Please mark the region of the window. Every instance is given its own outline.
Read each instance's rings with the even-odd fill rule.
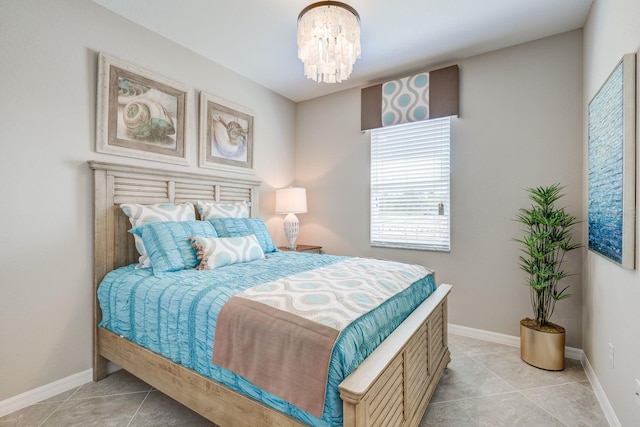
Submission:
[[[379,128],[371,130],[371,203],[370,242],[372,246],[405,248],[425,250],[450,251],[450,118],[446,117],[388,127]]]

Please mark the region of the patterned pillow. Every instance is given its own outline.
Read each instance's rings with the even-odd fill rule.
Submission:
[[[215,230],[211,224],[205,221],[193,221],[171,222],[155,222],[134,228],[131,232],[142,239],[153,267],[153,273],[157,276],[165,272],[176,271],[197,267],[198,259],[189,239],[192,236],[217,237]]]
[[[249,236],[216,238],[208,238],[199,236],[190,238],[194,247],[197,251],[197,258],[201,261],[197,268],[199,270],[213,269],[237,263],[241,263],[266,258],[262,250],[255,235],[247,235]]]
[[[205,220],[213,218],[250,218],[250,202],[246,201],[236,202],[229,202],[197,201],[196,204],[198,211],[202,220]]]
[[[120,205],[121,209],[129,219],[133,228],[135,228],[152,222],[173,221],[184,221],[195,220],[195,210],[193,204],[187,202],[183,204],[155,204],[151,205],[129,204],[124,204]],[[138,268],[147,267],[151,267],[152,263],[148,256],[143,242],[139,235],[134,234],[136,248],[140,254]]]
[[[270,235],[263,221],[258,218],[215,218],[208,220],[214,227],[219,237],[232,237],[245,236],[253,234],[255,235],[264,253],[270,253],[278,250]]]

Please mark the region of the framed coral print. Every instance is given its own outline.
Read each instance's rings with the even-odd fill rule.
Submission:
[[[254,115],[252,111],[248,109],[207,93],[201,91],[200,102],[199,163],[200,167],[232,170],[238,172],[252,173],[253,169],[253,127]]]
[[[187,118],[192,96],[190,88],[182,84],[107,55],[100,53],[99,60],[96,151],[98,152],[185,165],[189,164],[189,149],[187,137]]]
[[[593,98],[589,104],[588,114],[588,245],[590,250],[625,268],[635,269],[635,195],[636,105],[636,53],[625,55]]]

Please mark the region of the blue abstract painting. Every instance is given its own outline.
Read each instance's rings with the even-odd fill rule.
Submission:
[[[635,192],[635,188],[625,188],[633,184],[624,174],[636,175],[633,159],[629,159],[629,144],[633,143],[633,150],[635,145],[635,136],[628,133],[629,108],[633,109],[633,105],[627,105],[630,98],[625,96],[625,86],[628,82],[625,78],[625,73],[630,71],[624,67],[628,63],[623,60],[615,69],[602,87],[589,104],[588,147],[588,160],[589,164],[588,177],[588,244],[590,249],[627,268],[634,268],[634,250],[633,243],[635,232],[635,221],[627,220],[635,216],[635,203],[629,206],[629,191]],[[633,54],[633,65],[635,65],[635,55]]]

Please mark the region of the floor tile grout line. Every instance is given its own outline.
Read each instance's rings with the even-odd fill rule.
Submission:
[[[473,417],[462,407],[458,403],[462,401],[469,400],[473,400],[486,398],[491,397],[507,395],[520,395],[531,403],[551,417],[554,420],[558,422],[562,425],[566,427],[566,424],[559,419],[555,416],[522,393],[519,389],[507,392],[495,393],[485,395],[477,396],[473,396],[457,399],[447,400],[445,401],[433,402],[432,405],[445,404],[445,403],[454,404],[461,410],[471,419],[474,424],[479,425]],[[547,388],[545,387],[538,387],[541,388]]]
[[[562,383],[554,384],[539,386],[520,389],[517,390],[520,391],[528,391],[541,389],[548,388],[564,386],[572,384],[578,384],[578,382],[576,381],[571,381],[570,379],[570,381]]]
[[[82,388],[82,385],[77,387],[76,388],[73,393],[72,393],[65,399],[61,401],[59,405],[57,405],[55,409],[40,423],[38,427],[42,426],[46,421],[50,418],[66,403]]]
[[[469,414],[467,410],[466,410],[458,404],[459,401],[468,399],[472,399],[475,397],[470,397],[472,398],[467,398],[451,400],[445,401],[435,402],[431,403],[430,401],[428,406],[433,406],[431,407],[441,404],[452,404],[454,405],[463,412],[464,412],[471,421],[475,426],[480,427],[480,424]],[[485,397],[483,396],[478,396],[481,397]]]
[[[149,390],[148,390],[146,395],[140,404],[131,418],[128,423],[126,427],[129,427],[137,415],[144,404],[148,398],[152,391],[151,389]]]
[[[594,393],[594,391],[592,387],[588,387],[584,385],[583,384],[583,383],[587,383],[591,386],[592,386],[590,381],[587,379],[588,380],[580,381],[576,381],[576,385],[577,384],[588,391]]]
[[[497,353],[510,352],[514,350],[518,350],[520,347],[496,343],[491,343],[493,347],[493,345],[498,345],[504,348],[489,349],[491,348],[484,343],[480,348],[480,350],[473,350],[473,348],[470,350],[463,350],[461,344],[453,344],[454,348],[463,351],[467,352],[472,351],[479,351],[479,354],[486,354]],[[486,350],[482,349],[483,346]]]
[[[510,384],[503,378],[497,373],[493,371],[490,367],[486,366],[483,362],[473,357],[470,358],[489,371],[504,382],[518,391],[531,390],[541,388],[556,386],[565,385],[573,383],[577,383],[578,381],[572,379],[566,375],[562,372],[558,371],[556,372],[558,376],[564,377],[566,381],[562,383],[545,385],[541,386],[526,388],[521,388],[523,389],[516,388]]]
[[[82,385],[79,385],[74,392],[70,395],[63,401],[65,402],[73,398],[79,391],[82,387]]]
[[[143,401],[144,402],[153,389],[151,387],[149,390],[145,391],[132,392],[111,394],[96,396],[85,397],[76,399],[72,399],[73,396],[78,393],[78,392],[82,386],[79,386],[71,395],[64,400],[59,401],[50,403],[60,403],[52,411],[37,427],[40,427],[58,411],[64,404],[73,402],[77,402],[106,397],[121,396],[143,393],[147,393],[147,395]],[[46,404],[43,402],[32,405],[41,405]]]
[[[51,397],[51,398],[39,401],[29,406],[44,405],[56,403],[61,403],[61,404],[65,403],[71,399],[73,395],[75,395],[80,387],[79,385],[74,392],[69,396],[63,399],[57,400],[54,399],[56,396]]]
[[[468,399],[479,398],[483,397],[492,396],[517,392],[518,390],[510,384],[504,379],[496,373],[494,372],[482,363],[477,360],[472,356],[463,356],[478,364],[478,366],[489,374],[496,378],[512,390],[509,391],[478,396],[467,397],[467,398],[456,399],[445,401],[441,402],[453,402]],[[433,402],[436,403],[442,403],[440,402]]]
[[[452,359],[454,357],[477,357],[495,355],[497,356],[507,354],[511,352],[505,351],[499,351],[497,352],[493,352],[473,353],[469,353],[454,355],[452,355]]]
[[[480,425],[476,420],[465,408],[460,406],[457,402],[453,402],[456,406],[457,407],[465,413],[472,422],[472,423],[478,427],[480,427]]]
[[[542,410],[554,419],[564,426],[568,426],[563,421],[559,419],[551,413],[545,408],[539,405],[523,393],[519,392],[523,397],[534,405]]]
[[[66,402],[66,400],[61,402],[60,402],[52,412],[39,424],[38,423],[38,427],[40,427],[57,412]]]
[[[69,401],[81,401],[85,400],[101,398],[108,397],[124,396],[129,395],[147,393],[153,390],[150,389],[149,390],[145,390],[135,391],[120,393],[116,393],[100,395],[91,396],[83,397],[72,399]]]
[[[462,397],[462,398],[446,400],[435,402],[433,402],[434,406],[435,404],[446,403],[453,403],[461,401],[469,400],[478,399],[489,397],[493,397],[498,396],[511,394],[515,393],[519,393],[519,391],[515,389],[514,390],[502,392],[486,394],[482,395],[474,396]]]
[[[490,353],[503,352],[507,352],[511,351],[515,349],[518,350],[519,346],[493,342],[470,337],[465,337],[467,336],[452,334],[456,336],[463,338],[467,340],[471,340],[472,344],[474,342],[478,343],[480,347],[488,348],[489,347],[500,346],[499,349],[494,350],[488,352]],[[460,347],[460,343],[452,343],[456,347]]]
[[[492,375],[498,379],[503,383],[509,387],[513,389],[513,391],[518,391],[518,389],[509,383],[507,380],[503,378],[483,363],[472,356],[471,359],[472,360]]]

